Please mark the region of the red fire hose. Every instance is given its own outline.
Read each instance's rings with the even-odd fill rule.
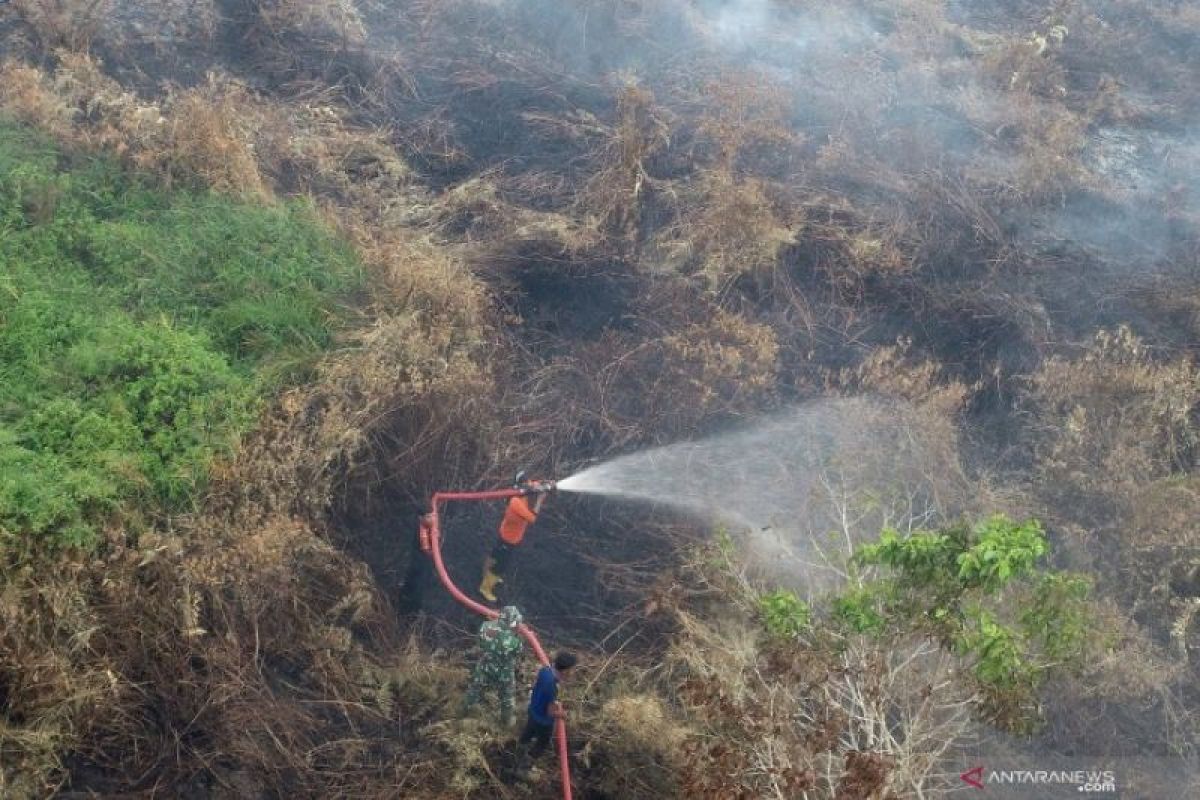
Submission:
[[[431,557],[440,581],[456,601],[475,613],[493,619],[498,618],[499,612],[470,598],[455,585],[449,576],[442,558],[439,512],[440,504],[449,501],[480,501],[511,498],[523,493],[515,488],[483,492],[461,493],[434,493],[431,503],[431,512],[421,519],[420,542],[422,550]],[[565,722],[559,717],[555,723],[555,734],[564,800],[571,800],[572,794]],[[533,630],[525,624],[520,624],[517,631],[528,643],[539,661],[545,666],[549,666],[550,662]]]

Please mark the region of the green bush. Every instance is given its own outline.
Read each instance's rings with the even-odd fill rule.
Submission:
[[[832,611],[836,621],[855,633],[877,636],[882,634],[887,628],[887,618],[883,612],[881,599],[872,589],[873,587],[868,586],[848,591],[832,599]]]
[[[845,632],[875,636],[929,635],[966,660],[983,698],[981,708],[989,718],[1011,730],[1026,731],[1037,721],[1030,719],[1030,709],[1037,709],[1032,694],[1051,669],[1078,666],[1087,654],[1096,626],[1087,602],[1091,584],[1081,576],[1055,570],[1039,562],[1048,550],[1046,536],[1036,519],[1017,523],[1000,514],[971,525],[957,525],[936,531],[917,531],[905,537],[892,530],[883,531],[878,542],[860,547],[853,558],[853,567],[884,567],[883,574],[867,578],[831,600],[832,618]]]
[[[811,627],[811,608],[792,592],[785,590],[778,590],[758,597],[758,608],[764,627],[771,636],[780,639],[793,639],[798,637]]]
[[[973,672],[982,685],[1004,690],[1018,688],[1033,684],[1036,679],[1036,669],[1029,655],[1029,648],[1020,633],[998,621],[995,616],[985,610],[976,608],[966,617],[968,621],[956,643],[956,649],[962,654],[974,658]]]
[[[1046,537],[1038,520],[1031,520],[1017,524],[1001,515],[995,515],[977,525],[974,531],[974,540],[970,548],[958,556],[958,579],[967,587],[978,587],[988,590],[998,590],[1015,578],[1026,576],[1032,572],[1035,564],[1047,551]]]
[[[352,294],[362,285],[361,269],[348,245],[327,233],[305,205],[254,206],[213,195],[158,192],[104,160],[77,160],[45,144],[27,130],[0,123],[0,532],[12,543],[33,535],[58,545],[88,545],[102,525],[115,520],[131,523],[162,510],[184,508],[202,484],[212,458],[229,451],[255,418],[259,403],[288,376],[331,344]]]

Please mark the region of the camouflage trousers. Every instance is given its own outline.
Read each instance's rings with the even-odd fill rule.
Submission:
[[[514,718],[515,670],[512,666],[498,666],[480,660],[473,670],[469,686],[463,702],[464,714],[480,702],[485,694],[495,691],[498,699],[501,725],[511,726]]]

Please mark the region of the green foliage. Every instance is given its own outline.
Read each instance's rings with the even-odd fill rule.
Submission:
[[[23,129],[0,124],[0,531],[12,541],[32,534],[59,545],[87,545],[102,525],[117,518],[130,523],[161,508],[183,507],[202,483],[212,458],[228,451],[254,419],[260,401],[294,365],[313,358],[332,342],[343,300],[361,284],[360,266],[347,246],[322,230],[309,209],[301,206],[262,207],[238,203],[214,195],[155,192],[105,161],[73,162]]]
[[[982,684],[1000,689],[1010,689],[1033,685],[1035,676],[1035,669],[1027,657],[1027,644],[1019,631],[1001,623],[988,611],[976,608],[972,610],[956,644],[959,652],[974,658],[973,672]]]
[[[879,592],[872,590],[881,588],[881,583],[848,591],[834,598],[832,606],[834,617],[839,623],[855,633],[879,636],[886,630],[887,620]]]
[[[947,533],[918,532],[904,538],[894,529],[883,529],[878,543],[861,547],[855,554],[858,563],[868,565],[883,565],[895,569],[903,580],[918,584],[940,583],[944,581],[961,549],[960,543]]]
[[[861,564],[888,566],[896,571],[899,580],[912,585],[964,588],[1000,589],[1013,578],[1027,575],[1046,550],[1045,535],[1037,519],[1016,524],[1003,515],[994,515],[968,530],[960,526],[937,532],[916,532],[906,537],[891,529],[884,529],[878,543],[861,547],[855,558]]]
[[[811,608],[793,592],[786,590],[778,590],[760,596],[757,602],[759,611],[764,627],[771,636],[780,639],[795,639],[811,627]]]
[[[1014,578],[1026,576],[1033,570],[1035,562],[1047,552],[1046,536],[1037,519],[1018,524],[1001,515],[994,515],[976,527],[972,546],[957,557],[959,579],[965,587],[980,587],[986,590],[998,590]]]
[[[861,547],[852,560],[856,566],[885,567],[887,571],[832,599],[833,619],[848,632],[874,635],[914,633],[933,636],[971,663],[971,672],[983,693],[988,716],[1013,730],[1027,730],[1029,721],[1024,710],[1036,706],[1030,696],[1049,669],[1078,663],[1085,655],[1094,626],[1086,606],[1090,585],[1085,578],[1053,570],[1037,563],[1047,552],[1046,536],[1036,519],[1019,523],[997,514],[971,526],[961,525],[934,532],[921,531],[905,537],[890,529],[882,532],[879,542]]]

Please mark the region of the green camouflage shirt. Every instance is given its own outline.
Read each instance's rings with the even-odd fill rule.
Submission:
[[[482,654],[481,661],[485,662],[490,666],[503,669],[512,668],[522,649],[522,642],[519,635],[511,628],[497,621],[493,620],[481,624],[479,635],[479,643]]]

